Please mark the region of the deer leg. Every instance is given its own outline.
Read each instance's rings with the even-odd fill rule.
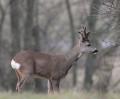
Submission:
[[[52,80],[52,83],[54,92],[57,92],[58,94],[59,90],[60,80]]]
[[[18,91],[19,83],[21,78],[18,72],[15,70],[17,78],[16,90],[17,91]]]
[[[22,76],[20,80],[17,84],[17,89],[16,87],[17,91],[17,92],[21,92],[22,89],[29,77],[30,76],[24,76],[23,78]]]
[[[24,80],[23,78],[18,82],[16,88],[17,86],[16,90],[17,88],[17,92],[21,92],[21,90],[25,82],[25,78]]]
[[[48,94],[53,93],[53,89],[52,80],[48,80]]]

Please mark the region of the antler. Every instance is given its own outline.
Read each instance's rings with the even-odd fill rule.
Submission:
[[[83,27],[83,31],[86,36],[86,27]]]
[[[87,38],[90,33],[91,32],[86,32],[86,27],[84,25],[82,28],[83,30],[79,32],[77,32],[81,34],[83,38]]]
[[[83,32],[86,38],[90,33],[91,32],[86,32],[86,27],[83,27],[84,32]]]

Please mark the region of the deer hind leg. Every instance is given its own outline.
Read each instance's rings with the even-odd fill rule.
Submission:
[[[21,92],[23,87],[24,87],[25,84],[29,77],[29,75],[24,75],[26,76],[21,76],[19,81],[18,81],[16,86],[17,88],[16,87],[17,91],[17,92]]]
[[[16,86],[16,91],[20,90],[17,88],[19,88],[19,84],[21,77],[17,71],[15,69],[16,75],[18,80]]]
[[[54,93],[57,92],[58,94],[59,90],[60,80],[52,80],[52,84]]]

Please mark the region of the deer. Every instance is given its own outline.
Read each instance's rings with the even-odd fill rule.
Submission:
[[[88,38],[90,33],[91,32],[86,32],[86,27],[85,27],[79,32],[78,33],[78,37],[75,44],[71,49],[71,50],[64,54],[53,54],[55,55],[48,53],[36,52],[32,50],[23,50],[19,52],[15,55],[11,61],[11,67],[15,70],[16,74],[18,80],[16,86],[16,90],[17,92],[21,92],[22,89],[26,82],[30,78],[41,78],[41,77],[48,80],[48,93],[60,92],[59,91],[60,87],[59,89],[61,79],[65,77],[68,73],[68,72],[73,65],[73,63],[77,61],[84,53],[93,53],[93,54],[98,52],[97,48],[91,46],[91,44]]]

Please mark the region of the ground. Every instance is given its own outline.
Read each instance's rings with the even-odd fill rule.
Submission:
[[[96,93],[81,92],[78,93],[76,92],[65,92],[58,94],[51,95],[43,94],[36,93],[30,92],[25,92],[20,94],[16,93],[8,92],[1,92],[0,95],[0,99],[120,99],[120,94],[118,93],[112,93],[102,94],[98,93],[100,94]]]

